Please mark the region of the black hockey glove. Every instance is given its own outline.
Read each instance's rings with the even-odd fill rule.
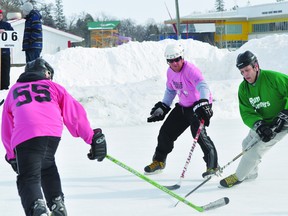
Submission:
[[[171,108],[165,104],[159,101],[159,102],[155,104],[150,113],[151,116],[147,118],[147,122],[151,122],[160,121],[164,119],[166,115],[170,110]]]
[[[263,142],[268,142],[275,137],[276,133],[274,133],[268,124],[263,121],[259,120],[261,121],[257,121],[254,125],[254,128],[256,132],[260,137]]]
[[[281,132],[285,123],[287,124],[288,122],[288,110],[282,110],[278,115],[273,122],[272,127],[272,128],[276,128],[273,130],[277,133]]]
[[[18,174],[19,174],[18,169],[18,167],[16,159],[12,159],[8,160],[7,155],[5,155],[5,159],[11,166],[14,171]]]
[[[99,162],[101,161],[106,157],[107,153],[107,151],[106,142],[104,134],[102,134],[102,130],[98,128],[93,130],[94,131],[94,135],[92,141],[90,152],[87,155],[90,160],[95,160],[96,158]]]
[[[208,127],[210,123],[210,119],[213,115],[213,112],[208,100],[206,99],[200,99],[200,100],[195,102],[193,105],[193,109],[194,113],[196,113],[200,121],[202,118],[204,121],[204,125]]]

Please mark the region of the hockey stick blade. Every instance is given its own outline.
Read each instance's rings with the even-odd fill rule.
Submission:
[[[176,190],[180,188],[181,187],[182,179],[180,178],[177,184],[176,184],[169,186],[163,186],[166,188],[170,190]]]
[[[206,205],[202,206],[203,210],[206,211],[221,207],[227,205],[229,203],[229,199],[228,197],[225,197],[221,198],[217,200]]]
[[[178,184],[174,184],[176,185],[167,186],[163,186],[170,190],[176,190],[180,188],[182,186]]]

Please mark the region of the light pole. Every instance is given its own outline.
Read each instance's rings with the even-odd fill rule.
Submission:
[[[181,39],[180,24],[180,20],[179,9],[178,0],[175,0],[176,13],[177,25],[177,39]]]

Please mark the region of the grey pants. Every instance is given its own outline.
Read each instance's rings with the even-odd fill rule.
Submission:
[[[242,145],[242,149],[244,150],[248,147],[252,145],[254,145],[251,149],[244,153],[236,171],[236,176],[238,177],[239,181],[242,181],[250,176],[257,176],[258,168],[258,164],[260,163],[263,156],[266,152],[284,137],[288,132],[288,123],[286,123],[283,128],[281,132],[277,133],[277,134],[273,139],[268,142],[265,142],[261,141],[259,136],[255,131],[251,129],[248,134],[246,138],[243,140]]]

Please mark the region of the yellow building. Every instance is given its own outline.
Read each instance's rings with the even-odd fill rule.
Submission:
[[[214,32],[214,42],[217,47],[222,48],[230,48],[234,49],[238,48],[249,40],[255,38],[259,38],[273,34],[288,34],[288,2],[282,2],[250,6],[238,8],[235,10],[203,14],[194,15],[181,17],[179,21],[181,25],[194,24],[203,24],[212,23],[215,25]],[[168,20],[163,23],[167,24],[176,24],[178,20],[174,19],[175,20]]]

